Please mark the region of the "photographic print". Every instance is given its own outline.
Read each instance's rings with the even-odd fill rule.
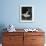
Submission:
[[[34,10],[33,6],[29,5],[21,5],[20,8],[20,21],[23,22],[32,22],[34,19]]]

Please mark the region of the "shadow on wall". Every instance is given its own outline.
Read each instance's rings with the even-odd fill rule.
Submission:
[[[3,33],[4,31],[5,33],[6,29],[5,30],[3,29],[7,27],[3,24],[0,24],[0,43],[2,43],[2,39]]]

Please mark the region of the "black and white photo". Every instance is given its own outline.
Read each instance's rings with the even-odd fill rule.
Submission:
[[[32,22],[34,17],[34,16],[33,13],[34,15],[33,11],[33,7],[28,5],[22,5],[20,8],[20,18],[21,22]]]

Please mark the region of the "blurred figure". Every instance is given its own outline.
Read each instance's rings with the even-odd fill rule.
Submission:
[[[30,8],[24,7],[22,9],[22,20],[32,20],[32,13],[30,12],[32,12]]]
[[[10,32],[16,32],[15,27],[11,24],[7,27],[7,31]]]

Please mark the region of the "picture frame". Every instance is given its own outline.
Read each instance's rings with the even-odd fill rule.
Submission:
[[[33,22],[34,20],[34,6],[32,5],[20,5],[20,22]]]

